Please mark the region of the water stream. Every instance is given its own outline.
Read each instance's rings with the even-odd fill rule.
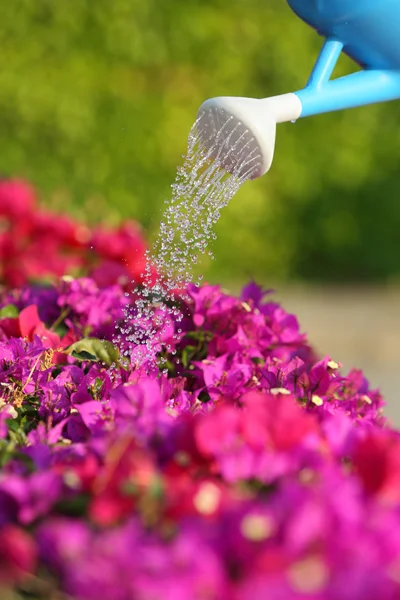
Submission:
[[[209,113],[196,121],[189,134],[187,152],[182,166],[178,169],[171,196],[166,202],[158,234],[152,249],[147,252],[147,261],[142,286],[136,288],[134,306],[127,310],[124,325],[120,332],[126,336],[129,346],[125,351],[138,366],[154,362],[156,354],[161,348],[165,335],[173,320],[179,324],[183,317],[180,311],[180,301],[186,299],[185,289],[190,282],[200,285],[201,276],[194,279],[193,268],[206,252],[213,258],[210,243],[216,239],[214,228],[221,215],[221,211],[245,182],[253,177],[259,167],[259,155],[250,135],[240,122],[226,116]]]

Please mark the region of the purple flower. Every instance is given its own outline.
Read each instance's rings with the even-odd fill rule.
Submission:
[[[243,359],[240,354],[236,354],[231,358],[226,354],[218,357],[205,360],[200,363],[195,363],[202,372],[206,388],[211,398],[215,400],[221,397],[229,398],[233,398],[237,397],[252,377],[252,367],[248,360]]]
[[[41,471],[25,477],[10,474],[2,476],[0,480],[0,502],[3,508],[2,517],[5,521],[12,520],[16,517],[20,523],[24,525],[30,524],[39,517],[46,515],[49,510],[58,499],[61,492],[61,480],[56,474],[49,471]]]
[[[111,393],[110,403],[115,416],[116,424],[129,429],[136,434],[140,440],[147,440],[157,434],[161,434],[167,430],[172,424],[172,418],[167,414],[165,403],[162,397],[159,383],[155,380],[143,377],[138,383],[121,385],[116,388]]]
[[[107,337],[113,334],[115,329],[115,322],[124,318],[124,308],[127,303],[127,299],[122,289],[118,286],[112,286],[100,289],[94,281],[88,278],[74,279],[67,279],[63,280],[58,302],[59,307],[63,310],[69,310],[68,318],[66,322],[83,327],[89,327],[94,337]]]

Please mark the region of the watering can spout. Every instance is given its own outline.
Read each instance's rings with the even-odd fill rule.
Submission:
[[[381,102],[394,100],[400,98],[400,70],[364,70],[318,85],[310,84],[296,93],[302,105],[301,117],[309,116],[372,104]]]
[[[343,48],[343,43],[335,38],[328,38],[325,42],[318,57],[306,87],[296,93],[302,104],[302,117],[340,110],[397,99],[400,97],[400,69],[387,69],[369,68],[337,79],[329,80]]]

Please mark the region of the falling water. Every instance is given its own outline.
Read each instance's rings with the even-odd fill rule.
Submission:
[[[201,276],[193,282],[193,268],[201,256],[207,253],[213,258],[209,243],[217,238],[213,228],[220,217],[221,212],[244,182],[257,176],[260,165],[260,155],[258,146],[248,130],[238,121],[221,110],[211,109],[197,120],[189,133],[187,153],[172,186],[172,197],[167,200],[158,235],[152,250],[147,252],[145,270],[141,287],[136,289],[134,306],[127,310],[125,324],[120,330],[130,345],[125,352],[139,366],[154,361],[156,351],[160,350],[163,336],[173,322],[180,323],[184,317],[179,308],[182,300],[186,299],[185,289],[190,282],[200,285]]]

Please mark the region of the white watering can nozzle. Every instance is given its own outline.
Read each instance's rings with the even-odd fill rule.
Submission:
[[[269,170],[273,159],[277,123],[297,120],[301,114],[302,106],[298,97],[292,93],[264,99],[258,99],[235,97],[219,97],[208,100],[202,104],[198,112],[196,126],[199,139],[201,144],[214,160],[218,161],[225,170],[241,178],[254,179],[263,175]]]

